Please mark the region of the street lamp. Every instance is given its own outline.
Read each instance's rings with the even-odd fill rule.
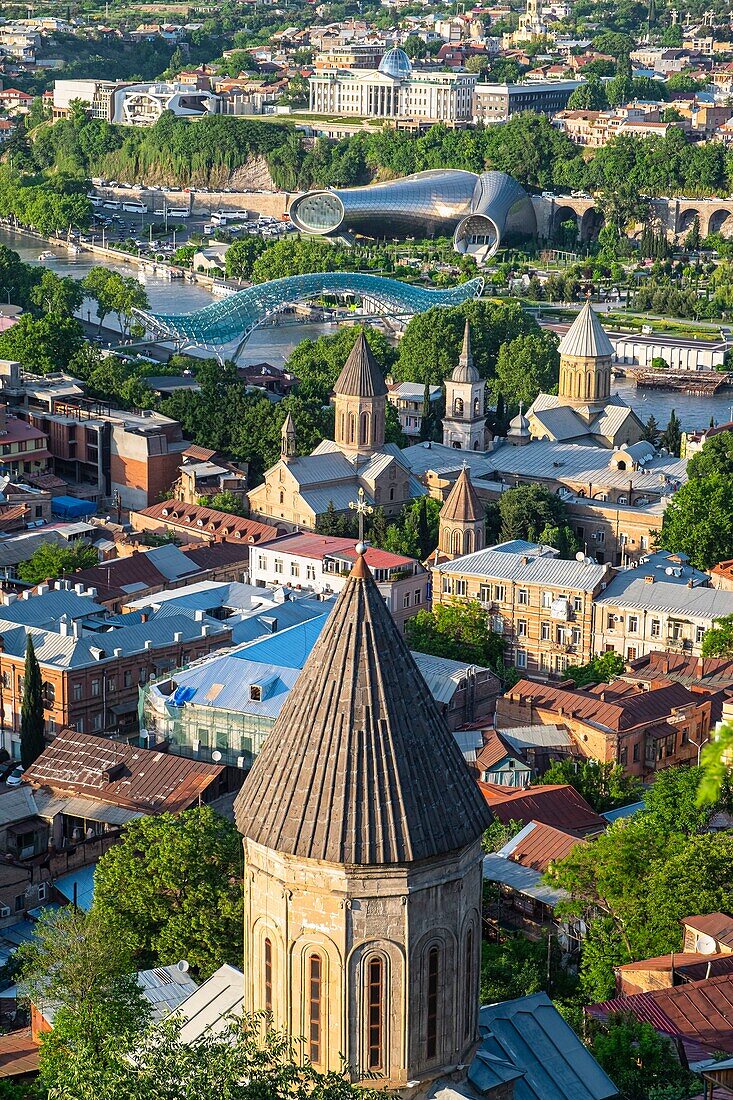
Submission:
[[[691,738],[687,738],[691,744],[697,748],[697,766],[700,766],[701,753],[703,746],[710,741],[710,737],[706,737],[703,741],[698,742]]]

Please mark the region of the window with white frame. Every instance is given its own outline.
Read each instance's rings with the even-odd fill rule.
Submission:
[[[553,596],[552,592],[544,591],[543,590],[541,598],[541,607],[548,609],[551,607],[553,600]]]
[[[630,615],[628,618],[628,631],[631,633],[637,633],[639,628],[639,619],[637,615]]]
[[[455,582],[455,586],[454,593],[456,596],[465,597],[467,593],[467,584],[466,579],[456,578]]]
[[[525,588],[520,588],[517,592],[517,603],[520,605],[525,605],[525,606],[529,604],[529,590]]]
[[[527,654],[525,650],[516,650],[515,663],[517,668],[521,668],[523,669],[527,667]]]
[[[550,641],[550,626],[549,622],[541,622],[541,640],[546,641]]]

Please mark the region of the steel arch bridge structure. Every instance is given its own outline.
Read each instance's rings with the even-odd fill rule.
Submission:
[[[340,295],[348,293],[377,304],[386,313],[415,314],[436,306],[445,307],[456,306],[481,295],[484,282],[480,277],[448,289],[428,289],[389,278],[367,273],[334,272],[291,276],[250,287],[188,314],[157,314],[140,310],[134,310],[137,317],[157,339],[172,340],[181,348],[195,346],[215,349],[219,346],[238,340],[234,359],[254,330],[269,318],[283,311],[287,306],[327,294]]]

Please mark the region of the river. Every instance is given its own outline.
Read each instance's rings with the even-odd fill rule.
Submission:
[[[676,411],[684,430],[708,427],[712,416],[719,424],[733,419],[733,392],[712,397],[699,397],[677,393],[637,390],[633,383],[625,379],[615,381],[614,390],[632,407],[644,422],[653,414],[662,428],[667,425],[672,409]],[[335,330],[334,324],[304,323],[262,327],[253,333],[239,358],[242,363],[270,362],[281,366],[296,345],[305,338],[314,339]],[[153,313],[187,313],[211,303],[214,299],[208,290],[200,285],[168,280],[151,274],[141,274]],[[40,251],[53,251],[58,258],[46,262],[46,266],[59,273],[81,279],[100,262],[85,256],[71,256],[62,248],[54,248],[3,228],[0,232],[0,243],[15,250],[26,263],[37,263]],[[137,269],[132,265],[121,263],[104,265],[127,275],[137,275]],[[94,302],[86,301],[81,313],[84,319],[96,320]],[[114,320],[108,317],[105,324],[112,325]]]

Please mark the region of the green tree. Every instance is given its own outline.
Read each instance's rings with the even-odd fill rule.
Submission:
[[[435,549],[438,543],[439,518],[441,507],[440,502],[424,495],[404,507],[397,522],[387,525],[383,548],[391,552],[415,558],[420,561],[425,561]]]
[[[600,80],[595,78],[587,80],[573,91],[568,101],[567,110],[601,111],[607,108],[608,101],[604,87]]]
[[[659,438],[659,428],[658,423],[653,414],[651,414],[644,425],[641,438],[651,443],[655,446],[657,446]]]
[[[538,484],[533,483],[516,487],[502,493],[499,503],[499,511],[501,519],[501,535],[505,540],[517,539],[536,540],[539,533],[548,527],[563,526],[567,523],[567,514],[564,504],[556,495]]]
[[[713,805],[699,805],[698,794],[703,772],[702,767],[682,766],[661,770],[653,783],[649,785],[644,796],[644,821],[659,831],[668,833],[681,832],[689,836],[706,831],[710,817],[717,808],[728,809],[730,798],[727,786],[721,802]]]
[[[500,392],[509,404],[516,406],[522,401],[527,408],[540,392],[551,393],[556,392],[559,376],[559,360],[557,337],[551,333],[519,335],[501,346],[496,363],[496,374],[491,383],[491,392],[495,401]]]
[[[80,283],[76,279],[65,277],[60,277],[48,268],[43,268],[39,283],[32,289],[30,297],[33,304],[41,308],[44,312],[61,316],[72,313],[81,307],[84,297],[84,292]]]
[[[660,446],[667,449],[670,455],[679,457],[681,446],[681,423],[673,408],[667,426],[660,438]]]
[[[684,245],[687,251],[694,252],[700,250],[701,240],[699,216],[695,214],[691,227],[685,238]]]
[[[528,939],[525,935],[506,935],[499,944],[482,943],[481,1004],[490,1004],[533,994],[545,990],[547,982],[547,943]]]
[[[224,962],[239,964],[242,952],[242,899],[241,892],[242,858],[241,840],[235,827],[205,804],[176,815],[168,814],[142,818],[127,824],[121,843],[110,849],[100,860],[95,876],[95,911],[124,930],[141,965],[171,964],[185,958],[195,971],[206,977]]]
[[[618,1088],[620,1094],[629,1100],[648,1100],[655,1096],[676,1096],[682,1100],[696,1092],[700,1081],[682,1066],[671,1040],[657,1031],[651,1024],[639,1021],[631,1015],[616,1014],[610,1017],[605,1026],[594,1034],[591,1045],[593,1055]],[[665,1094],[662,1090],[674,1090]]]
[[[583,666],[570,666],[566,671],[566,676],[574,681],[576,687],[581,688],[587,685],[598,683],[609,683],[624,671],[624,660],[621,654],[614,651],[608,651],[594,657]]]
[[[703,657],[728,657],[733,656],[733,615],[728,615],[714,620],[714,625],[706,630],[703,638],[701,651]]]
[[[72,1065],[83,1058],[95,1063],[95,1071],[103,1076],[114,1060],[111,1045],[125,1045],[138,1037],[147,1021],[149,1009],[136,980],[130,946],[121,930],[103,920],[95,912],[87,913],[73,906],[54,911],[46,910],[35,925],[33,937],[19,947],[20,979],[36,1005],[54,1005],[53,1031],[44,1037],[40,1061],[42,1085],[53,1095],[65,1095],[54,1090],[67,1079]]]
[[[257,259],[265,251],[267,246],[263,238],[258,236],[248,236],[232,242],[227,249],[225,256],[225,268],[227,278],[248,279],[252,277],[253,267]]]
[[[733,476],[733,432],[725,431],[708,438],[700,451],[692,456],[687,467],[688,476],[694,478],[707,477],[713,474],[718,474],[728,477]]]
[[[17,361],[32,372],[43,374],[65,370],[71,360],[80,350],[83,345],[83,335],[80,323],[73,317],[49,313],[35,320],[30,314],[23,314],[14,325],[0,336],[0,357]]]
[[[539,534],[538,541],[541,545],[550,546],[558,550],[561,558],[569,560],[574,558],[580,549],[579,541],[568,524],[560,526],[554,525],[547,525]]]
[[[602,762],[594,760],[579,761],[569,758],[552,762],[540,782],[551,784],[569,784],[575,788],[596,812],[600,813],[639,801],[643,793],[643,786],[640,780],[625,775],[623,767],[612,762]]]
[[[422,610],[405,622],[405,635],[411,650],[494,668],[503,668],[504,645],[501,636],[491,632],[489,619],[477,602],[437,604],[432,611]]]
[[[685,553],[696,568],[707,570],[721,561],[730,559],[733,555],[733,483],[730,477],[715,473],[709,476],[693,478],[676,492],[666,507],[659,541],[661,547],[675,553]]]
[[[29,584],[37,585],[48,579],[55,579],[65,574],[72,574],[79,570],[88,568],[98,563],[98,555],[96,550],[83,541],[77,541],[67,545],[52,543],[45,543],[38,547],[27,561],[19,563],[17,570],[19,578]]]
[[[239,516],[245,516],[245,511],[242,499],[235,493],[229,490],[224,490],[209,497],[200,497],[198,503],[215,510],[225,512]]]
[[[26,645],[23,690],[21,709],[20,736],[21,762],[24,768],[29,768],[44,750],[45,744],[44,731],[45,727],[43,691],[40,667],[35,652],[32,636],[28,633]]]

